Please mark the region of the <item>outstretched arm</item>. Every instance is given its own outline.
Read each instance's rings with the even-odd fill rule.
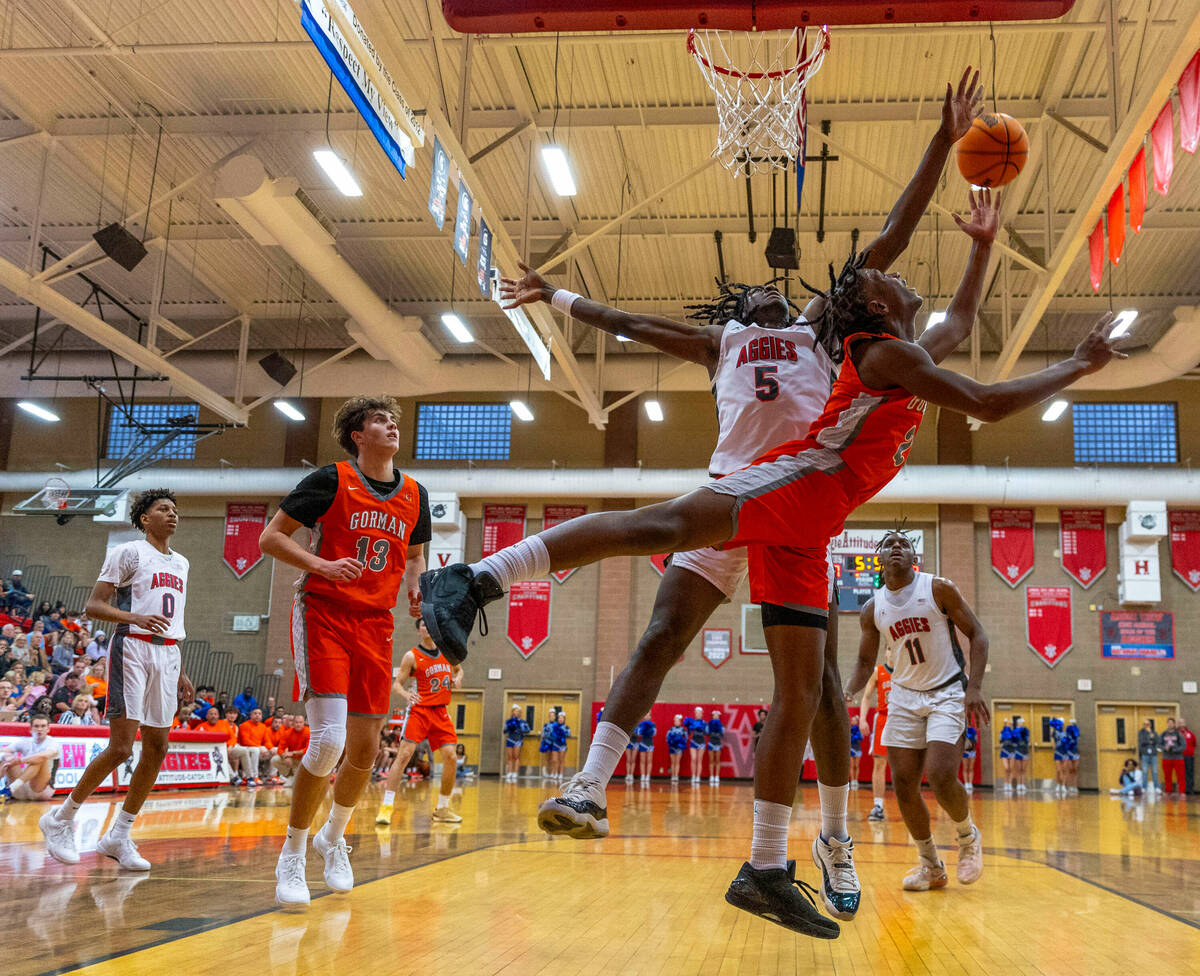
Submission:
[[[1114,358],[1125,359],[1127,355],[1114,349],[1110,334],[1114,326],[1113,314],[1107,313],[1096,324],[1070,357],[1033,374],[986,386],[968,377],[936,366],[922,347],[913,342],[875,341],[855,357],[855,365],[864,383],[875,389],[902,388],[931,403],[958,411],[987,422],[994,422],[1040,402],[1084,376],[1097,371]]]
[[[978,110],[983,90],[978,84],[979,73],[968,66],[954,91],[947,81],[942,110],[942,122],[929,144],[916,172],[891,210],[880,233],[868,246],[870,251],[865,266],[885,271],[907,247],[935,192],[951,148],[969,129]],[[824,299],[818,298],[810,302],[803,315],[811,322],[824,307]]]
[[[723,326],[692,326],[659,316],[636,315],[581,297],[576,299],[570,309],[571,317],[603,332],[624,337],[650,346],[673,357],[705,366],[711,372],[715,369],[719,356]],[[500,278],[500,293],[506,310],[525,304],[540,302],[550,303],[556,288],[526,264],[520,263],[522,278]]]
[[[989,641],[983,626],[954,583],[947,579],[935,577],[932,589],[934,598],[940,608],[969,640],[968,679],[965,696],[965,707],[968,725],[974,724],[977,729],[990,723],[990,715],[981,690],[983,678],[987,664]]]

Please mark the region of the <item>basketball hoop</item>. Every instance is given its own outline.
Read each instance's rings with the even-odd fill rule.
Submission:
[[[47,509],[54,510],[66,510],[70,494],[70,486],[64,479],[57,477],[51,477],[46,482],[41,494],[42,505]]]
[[[795,28],[780,41],[778,35],[717,30],[689,30],[687,46],[716,97],[718,117],[718,141],[711,155],[734,174],[746,168],[749,173],[786,166],[803,152],[803,135],[806,116],[805,88],[810,78],[818,71],[830,46],[828,27],[822,26],[811,54],[807,52],[807,29]],[[735,67],[731,48],[745,67]],[[748,46],[749,56],[740,59],[740,53]]]

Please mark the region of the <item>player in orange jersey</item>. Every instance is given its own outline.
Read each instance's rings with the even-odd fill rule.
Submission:
[[[887,748],[882,741],[883,732],[887,721],[888,705],[891,688],[892,663],[890,650],[885,650],[885,663],[876,666],[862,692],[862,712],[865,716],[871,694],[876,696],[876,709],[870,733],[870,749],[872,760],[873,805],[867,819],[873,822],[881,822],[885,819],[883,801],[886,790]]]
[[[340,758],[328,822],[313,836],[313,846],[324,861],[324,881],[336,891],[349,891],[354,884],[344,832],[371,773],[381,730],[387,717],[392,676],[392,611],[402,586],[408,595],[410,614],[419,614],[417,580],[425,566],[424,545],[431,537],[428,495],[422,486],[392,466],[399,445],[398,406],[393,399],[358,396],[341,405],[334,419],[333,436],[352,459],[313,471],[286,497],[259,540],[262,551],[303,571],[292,610],[292,646],[296,677],[293,697],[304,701],[311,739],[296,773],[287,836],[277,867],[276,902],[288,910],[301,910],[310,904],[304,862],[309,828]],[[311,529],[311,545],[306,549],[291,537],[302,525]]]
[[[1123,354],[1112,348],[1113,316],[1103,317],[1068,358],[1041,371],[988,386],[938,366],[914,335],[922,298],[899,276],[864,267],[864,255],[853,255],[832,281],[817,328],[818,340],[841,369],[823,411],[804,438],[777,446],[748,466],[674,500],[630,511],[580,516],[499,551],[473,565],[457,564],[422,577],[422,614],[439,648],[460,661],[480,607],[500,597],[512,583],[615,556],[694,550],[703,546],[748,547],[752,598],[760,602],[776,689],[755,762],[755,815],[750,858],[725,894],[729,903],[798,932],[821,938],[837,938],[839,925],[821,915],[787,863],[787,836],[804,748],[821,693],[828,600],[828,544],[854,510],[880,492],[903,468],[929,402],[992,422],[1034,405]],[[999,214],[991,205],[976,223],[959,222],[973,241],[968,266],[947,314],[975,319]]]
[[[456,730],[448,711],[453,689],[462,686],[462,668],[447,661],[430,637],[423,621],[417,620],[419,643],[405,654],[392,688],[405,702],[405,717],[399,749],[388,773],[384,797],[376,818],[376,825],[390,825],[396,794],[410,759],[419,744],[427,739],[432,750],[441,752],[443,766],[440,793],[431,819],[439,822],[458,823],[463,819],[449,807],[456,776]],[[408,690],[408,682],[415,677],[415,695]]]

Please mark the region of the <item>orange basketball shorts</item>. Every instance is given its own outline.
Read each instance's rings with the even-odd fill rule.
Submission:
[[[887,720],[887,710],[876,712],[872,737],[871,755],[886,757],[887,753],[887,747],[883,744],[882,739]]]
[[[448,710],[444,705],[432,706],[413,705],[408,710],[402,732],[403,738],[415,744],[428,739],[430,749],[436,751],[445,745],[457,743],[456,730],[450,718]]]
[[[353,608],[311,594],[301,593],[295,597],[292,610],[291,642],[295,671],[293,698],[300,701],[308,696],[346,698],[349,714],[383,718],[388,716],[392,675],[394,621],[390,610],[368,610]]]

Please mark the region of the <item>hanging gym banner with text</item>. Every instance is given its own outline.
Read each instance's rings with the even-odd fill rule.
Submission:
[[[1034,564],[1034,509],[997,508],[989,510],[991,553],[991,564],[996,573],[1013,589],[1032,572]]]
[[[545,505],[543,512],[543,529],[548,529],[585,514],[587,510],[587,505]],[[559,583],[563,583],[574,573],[578,567],[551,572],[551,578]]]
[[[552,586],[548,579],[513,583],[509,591],[506,636],[523,658],[527,659],[549,638]]]
[[[1072,649],[1071,592],[1068,586],[1057,587],[1027,586],[1026,590],[1027,606],[1027,644],[1045,664],[1052,668]]]
[[[1184,509],[1180,510],[1168,510],[1168,521],[1172,570],[1192,592],[1200,591],[1200,509]]]
[[[259,546],[259,538],[267,523],[267,505],[263,503],[249,503],[227,502],[224,532],[223,562],[240,580],[264,558]]]
[[[526,505],[513,504],[484,504],[483,512],[482,556],[486,557],[521,540],[525,534]]]
[[[1084,588],[1089,588],[1106,569],[1105,513],[1103,509],[1061,509],[1060,514],[1060,558],[1063,569]]]

